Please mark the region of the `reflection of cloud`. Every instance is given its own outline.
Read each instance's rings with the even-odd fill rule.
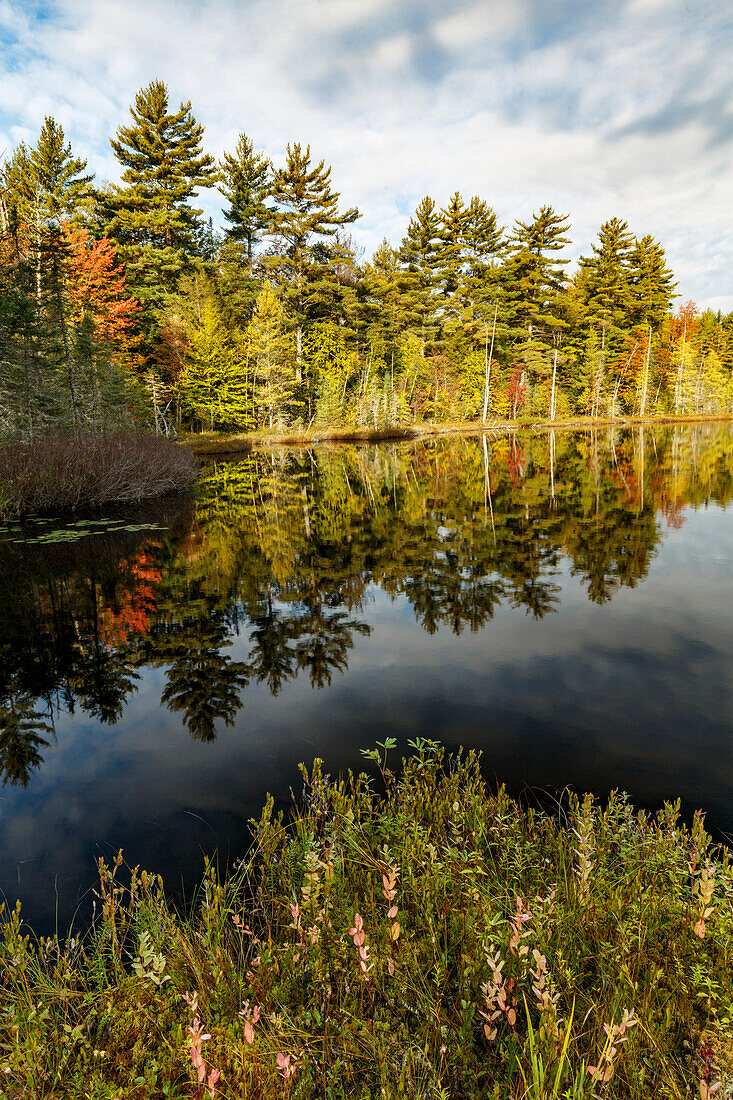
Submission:
[[[12,899],[19,890],[29,899],[28,917],[52,914],[56,875],[62,900],[61,925],[70,917],[69,896],[92,880],[94,856],[124,847],[127,859],[164,872],[172,890],[185,874],[190,886],[201,875],[201,849],[241,852],[247,843],[246,819],[257,814],[268,789],[286,801],[290,784],[299,789],[296,762],[322,755],[330,772],[361,766],[360,750],[392,734],[404,740],[427,735],[484,749],[487,772],[515,785],[563,786],[567,782],[599,792],[616,785],[651,803],[683,792],[694,805],[706,805],[730,829],[733,784],[731,662],[733,627],[722,593],[730,581],[733,512],[712,508],[692,510],[683,530],[667,532],[646,582],[620,591],[602,608],[588,601],[581,578],[570,576],[566,561],[558,577],[563,589],[560,611],[539,623],[503,605],[484,629],[456,638],[446,627],[428,636],[403,596],[393,600],[374,587],[368,613],[371,637],[356,637],[347,670],[325,691],[312,691],[306,675],[286,685],[275,699],[265,685],[249,684],[233,729],[223,728],[213,745],[191,740],[176,715],[159,705],[166,678],[163,669],[143,670],[139,693],[131,698],[117,727],[103,730],[80,712],[57,722],[58,738],[27,790],[0,789],[0,886]],[[250,638],[242,630],[229,651],[233,660],[246,660]]]
[[[174,97],[190,97],[213,151],[220,153],[243,127],[276,159],[291,139],[308,142],[334,166],[334,179],[348,205],[356,204],[366,213],[355,234],[369,250],[385,233],[395,239],[405,231],[406,210],[428,191],[443,203],[454,189],[485,195],[507,222],[546,201],[573,215],[576,251],[586,250],[602,219],[616,214],[627,218],[635,232],[660,236],[680,277],[680,294],[703,302],[725,291],[733,257],[733,231],[725,229],[733,180],[730,49],[731,27],[725,4],[676,0],[558,0],[402,0],[242,0],[125,0],[56,0],[51,6],[4,0],[0,3],[1,58],[0,150],[34,134],[45,112],[54,112],[102,179],[118,175],[106,139],[122,121],[135,90],[157,75],[168,81]],[[218,218],[220,199],[205,195],[206,210]],[[717,303],[733,309],[732,295]]]

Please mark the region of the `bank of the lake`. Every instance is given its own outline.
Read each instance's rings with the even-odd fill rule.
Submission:
[[[251,851],[234,876],[222,882],[210,864],[196,898],[186,910],[172,906],[155,875],[101,862],[96,924],[80,941],[34,940],[16,913],[5,914],[0,947],[4,989],[0,1018],[0,1093],[10,1100],[25,1098],[200,1097],[523,1097],[622,1098],[731,1096],[733,1048],[733,882],[729,852],[712,847],[700,815],[685,829],[671,804],[651,819],[614,794],[603,807],[586,795],[537,811],[486,789],[473,753],[447,756],[434,742],[422,741],[393,773],[386,745],[369,754],[371,774],[331,781],[319,760],[306,772],[297,810],[284,820],[269,800],[254,827]]]
[[[489,433],[499,435],[521,431],[604,431],[636,427],[655,428],[701,424],[731,423],[733,418],[730,414],[703,416],[624,417],[609,418],[579,417],[552,420],[548,419],[523,418],[514,420],[493,419],[483,422],[474,420],[449,422],[427,421],[375,428],[331,426],[253,431],[242,433],[212,432],[184,432],[179,437],[179,442],[199,456],[234,454],[274,446],[311,446],[323,443],[369,443],[394,442],[454,436],[473,436]]]

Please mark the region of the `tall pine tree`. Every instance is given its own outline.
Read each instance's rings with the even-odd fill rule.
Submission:
[[[147,339],[175,289],[178,279],[196,255],[201,237],[200,211],[191,205],[197,189],[211,184],[217,179],[214,159],[202,150],[203,128],[193,117],[190,103],[181,103],[177,111],[169,111],[168,88],[157,79],[138,92],[130,112],[133,119],[129,125],[120,127],[110,145],[123,168],[121,186],[112,186],[101,197],[107,235],[116,242],[119,256],[125,262],[128,283],[146,310]]]
[[[299,368],[302,361],[304,328],[310,317],[313,304],[323,293],[322,281],[334,282],[334,273],[330,262],[334,253],[340,251],[337,235],[340,228],[355,221],[361,215],[355,207],[339,212],[339,193],[332,190],[330,169],[321,161],[313,166],[311,162],[310,145],[303,149],[298,142],[287,146],[285,165],[275,173],[272,192],[276,205],[271,215],[271,231],[275,238],[277,255],[272,258],[271,267],[281,275],[283,296],[295,328],[297,361]]]

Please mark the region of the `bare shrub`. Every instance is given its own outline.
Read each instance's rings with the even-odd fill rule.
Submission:
[[[196,476],[198,464],[192,453],[183,446],[158,436],[120,433],[100,434],[82,431],[73,433],[53,432],[29,443],[12,438],[0,444],[0,515],[9,516],[52,510],[71,510],[84,506],[94,506],[112,502],[138,501],[187,488]]]

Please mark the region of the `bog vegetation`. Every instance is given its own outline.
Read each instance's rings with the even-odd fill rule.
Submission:
[[[473,753],[446,758],[436,743],[418,740],[397,775],[388,768],[389,741],[366,755],[382,774],[331,781],[318,760],[305,778],[303,803],[287,822],[269,800],[254,827],[251,853],[227,881],[209,864],[198,897],[186,916],[171,907],[156,876],[101,861],[94,929],[82,941],[31,940],[17,910],[4,914],[0,949],[4,986],[0,1015],[0,1087],[8,1097],[90,1097],[253,1098],[358,1097],[635,1098],[728,1095],[731,1080],[733,891],[729,854],[712,847],[699,813],[688,830],[677,821],[678,806],[667,805],[654,819],[634,811],[623,795],[612,795],[606,806],[572,795],[546,812],[520,807],[503,793],[488,794]]]
[[[144,422],[160,433],[182,428],[221,430],[345,427],[382,428],[408,422],[532,417],[729,414],[733,408],[733,316],[698,312],[694,304],[676,305],[676,284],[660,241],[612,216],[571,272],[562,254],[570,242],[568,217],[545,205],[503,227],[485,197],[453,195],[441,209],[429,195],[418,204],[401,242],[384,241],[366,262],[349,232],[361,213],[342,205],[329,168],[298,143],[289,145],[282,164],[273,165],[244,132],[218,163],[205,151],[203,130],[187,103],[172,107],[165,84],[155,80],[137,94],[128,120],[110,141],[121,172],[120,183],[97,185],[53,118],[47,118],[34,146],[18,145],[0,172],[0,430],[32,435],[53,424],[69,428],[122,429]],[[206,224],[194,204],[201,188],[219,188],[223,201],[223,233]]]
[[[67,432],[56,430],[30,440],[14,439],[0,445],[0,517],[4,518],[48,510],[72,510],[78,507],[143,500],[189,488],[198,470],[198,463],[189,451],[164,438],[150,434],[142,435],[116,431],[101,433],[78,429]]]

